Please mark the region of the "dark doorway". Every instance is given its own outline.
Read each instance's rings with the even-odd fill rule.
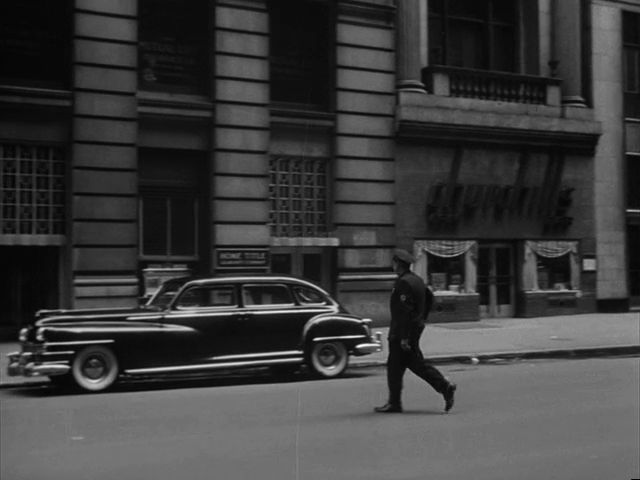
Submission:
[[[59,262],[60,248],[54,247],[1,246],[0,251],[0,293],[0,337],[9,338],[16,335],[19,329],[33,320],[35,312],[41,309],[59,308]]]
[[[514,315],[514,274],[512,245],[497,243],[480,246],[478,258],[478,291],[480,295],[480,318],[509,317]]]

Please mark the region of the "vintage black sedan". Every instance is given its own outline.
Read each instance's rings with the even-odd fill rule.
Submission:
[[[21,351],[9,355],[8,374],[12,376],[48,376],[54,383],[75,385],[86,391],[99,391],[107,389],[120,379],[206,374],[258,367],[294,369],[304,365],[319,377],[336,377],[347,369],[349,355],[365,355],[381,350],[380,342],[371,335],[370,320],[350,314],[324,290],[305,280],[283,275],[247,275],[196,279],[181,278],[168,281],[139,309],[44,310],[37,313],[35,324],[20,331]]]

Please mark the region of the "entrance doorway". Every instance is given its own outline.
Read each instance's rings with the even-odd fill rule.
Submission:
[[[278,274],[288,274],[304,278],[318,284],[326,290],[331,292],[332,284],[332,274],[333,268],[332,249],[320,247],[273,247],[270,254],[271,262],[271,272]]]
[[[479,246],[477,278],[478,278],[477,288],[480,296],[480,318],[512,317],[514,313],[514,303],[515,289],[514,285],[513,250],[512,245],[505,243],[492,243]]]
[[[60,249],[56,247],[26,246],[1,246],[0,251],[0,268],[2,272],[0,279],[0,337],[10,336],[14,338],[16,332],[23,326],[32,321],[37,310],[59,308],[59,286],[60,282],[59,273]]]

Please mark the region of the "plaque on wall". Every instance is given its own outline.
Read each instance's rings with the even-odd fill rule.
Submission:
[[[218,268],[267,268],[269,257],[267,249],[216,249],[216,263]]]

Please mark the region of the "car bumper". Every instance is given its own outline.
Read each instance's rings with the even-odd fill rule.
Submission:
[[[48,376],[63,375],[69,372],[71,366],[61,361],[55,361],[49,362],[40,360],[40,356],[31,352],[16,352],[8,354],[9,362],[7,369],[8,376],[22,376],[27,377]]]
[[[353,355],[359,356],[371,354],[383,351],[382,350],[381,334],[376,333],[375,338],[371,338],[369,342],[361,343],[356,345],[353,350]]]

